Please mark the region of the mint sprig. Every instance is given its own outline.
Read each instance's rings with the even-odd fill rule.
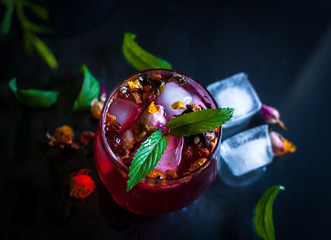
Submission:
[[[161,59],[154,56],[150,53],[146,51],[135,42],[136,35],[131,33],[125,33],[122,45],[122,51],[127,61],[135,68],[139,71],[150,69],[159,68],[172,69],[171,64],[166,61]]]
[[[280,185],[276,185],[271,187],[267,189],[263,195],[259,200],[255,208],[254,225],[254,227],[258,235],[265,240],[274,240],[275,238],[275,233],[273,221],[273,215],[272,211],[273,203],[280,190],[285,190],[284,186]]]
[[[4,5],[6,9],[0,26],[0,36],[6,35],[10,31],[14,10],[16,13],[16,15],[21,26],[23,35],[25,54],[31,54],[34,47],[42,59],[53,69],[57,68],[58,64],[56,59],[49,47],[36,35],[39,33],[53,33],[53,29],[47,27],[41,26],[30,21],[26,16],[24,11],[26,7],[27,8],[38,17],[43,20],[47,20],[49,16],[48,9],[44,6],[35,3],[29,0],[0,0],[0,2]]]
[[[15,98],[22,104],[29,107],[42,108],[46,108],[50,107],[56,103],[58,98],[59,92],[57,91],[49,91],[33,89],[25,90],[18,90],[17,87],[16,82],[16,78],[13,78],[9,83],[10,88],[14,94]]]
[[[168,144],[169,140],[167,136],[162,136],[162,132],[159,130],[157,130],[146,139],[141,145],[133,158],[130,166],[130,170],[128,176],[127,187],[127,191],[131,190],[134,186],[142,180],[152,171],[159,161],[165,150]]]
[[[218,108],[216,109],[208,109],[195,112],[187,113],[179,116],[167,122],[166,127],[170,128],[169,134],[176,137],[187,136],[206,132],[214,129],[225,123],[232,117],[234,110],[233,108]]]

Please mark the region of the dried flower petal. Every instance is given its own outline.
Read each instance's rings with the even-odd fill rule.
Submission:
[[[162,79],[162,75],[160,74],[151,74],[151,78],[156,79]]]
[[[185,109],[184,103],[179,101],[175,102],[170,106],[175,110],[184,109]]]
[[[50,146],[57,146],[61,148],[62,149],[69,147],[77,149],[79,148],[79,145],[77,143],[73,142],[74,134],[72,128],[66,125],[64,125],[62,126],[57,128],[51,137],[49,133],[46,133],[47,138],[50,140],[49,143]]]
[[[199,105],[195,104],[187,104],[186,106],[188,110],[188,112],[194,112],[201,111],[201,107]]]
[[[192,172],[196,170],[202,166],[207,160],[207,158],[199,158],[199,159],[195,161],[195,162],[190,165],[189,171]]]
[[[92,194],[95,188],[95,186],[94,182],[88,174],[92,171],[88,169],[82,169],[77,172],[72,173],[70,176],[69,184],[70,190],[70,196],[79,199],[83,199]]]
[[[123,148],[128,150],[133,148],[135,144],[136,140],[133,133],[129,130],[125,131],[122,137]]]
[[[110,115],[109,113],[106,113],[106,122],[109,123],[113,122],[116,118],[114,115]]]
[[[93,118],[94,117],[96,119],[100,119],[101,114],[104,104],[103,102],[99,101],[97,100],[99,99],[94,99],[91,104],[90,112]]]
[[[152,114],[157,113],[160,109],[160,105],[155,105],[153,100],[152,103],[147,107],[149,108],[147,108],[149,113]]]
[[[214,141],[213,139],[210,143],[211,149],[211,151],[212,153],[215,148],[216,144],[218,138],[216,137],[215,136]]]
[[[129,89],[133,90],[134,89],[142,89],[143,87],[140,81],[138,80],[140,79],[137,79],[133,81],[129,81],[125,84],[127,85]]]
[[[106,86],[104,84],[100,83],[100,93],[99,100],[104,103],[106,99],[107,95],[107,93]]]
[[[132,100],[137,103],[140,104],[142,103],[141,96],[142,95],[136,92],[132,92],[131,95],[130,94]]]
[[[289,141],[285,139],[283,142],[285,150],[283,154],[282,152],[281,155],[286,153],[289,152],[294,153],[296,151],[296,147],[293,142]]]
[[[280,114],[278,110],[270,106],[268,106],[264,104],[263,103],[260,112],[260,113],[262,117],[265,121],[266,123],[271,124],[276,124],[284,130],[288,130],[287,129],[285,125],[280,119]]]
[[[146,176],[149,178],[165,179],[166,179],[166,175],[155,169],[154,169]]]
[[[140,116],[138,120],[139,125],[140,125],[145,128],[148,132],[152,132],[158,130],[156,129],[161,129],[165,126],[166,122],[166,119],[164,115],[164,110],[163,106],[159,105],[155,105],[153,101],[144,111]]]
[[[294,153],[296,150],[296,146],[291,142],[286,139],[280,134],[276,132],[272,131],[271,130],[270,135],[272,145],[273,153],[276,155],[283,155],[289,152],[290,152]]]
[[[91,131],[85,131],[83,132],[82,133],[80,139],[80,141],[85,147],[89,145],[87,144],[91,143],[89,142],[94,139],[95,135],[95,133]]]
[[[67,126],[68,125],[64,125],[62,126],[57,128],[54,133],[53,136],[57,142],[62,143],[71,143],[74,137],[74,133],[71,127]]]
[[[168,179],[178,178],[178,176],[176,172],[172,170],[168,169],[164,172],[167,174]]]

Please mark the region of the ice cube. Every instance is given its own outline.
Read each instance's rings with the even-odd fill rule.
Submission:
[[[233,117],[225,124],[224,123],[223,127],[227,128],[235,126],[243,123],[247,121],[256,113],[260,110],[262,104],[256,92],[251,84],[248,79],[247,75],[244,73],[238,73],[228,78],[216,82],[207,86],[207,90],[208,89],[215,99],[219,107],[222,108],[230,107],[235,109]]]
[[[272,149],[271,142],[268,130],[268,125],[263,125],[247,130],[236,135],[224,141],[221,146],[221,159],[226,163],[233,175],[237,177],[247,173],[264,166],[272,162],[273,157],[273,153]]]
[[[178,138],[178,137],[167,136],[169,137],[169,142],[165,151],[160,160],[155,168],[157,170],[163,173],[168,169],[177,172],[179,164],[180,164],[181,160],[183,144],[184,142],[183,137]]]
[[[186,110],[180,109],[176,110],[171,107],[172,104],[178,101],[183,102],[185,106],[186,105],[191,103],[193,98],[191,94],[182,87],[179,86],[178,83],[174,82],[169,82],[165,84],[165,87],[161,94],[156,99],[155,103],[164,107],[166,115],[167,120],[173,119],[175,116],[173,115],[179,115]]]
[[[112,103],[108,109],[108,113],[115,116],[117,118],[114,120],[121,124],[121,128],[119,132],[122,133],[126,130],[131,126],[133,125],[142,109],[142,107],[138,104],[130,100],[120,99],[122,98],[116,98]]]

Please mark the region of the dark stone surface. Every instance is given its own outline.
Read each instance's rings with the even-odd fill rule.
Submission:
[[[330,184],[330,112],[331,40],[330,11],[331,5],[329,1],[183,1],[115,1],[86,1],[82,4],[63,3],[64,11],[50,10],[59,34],[41,36],[53,51],[59,63],[58,70],[50,70],[35,53],[31,56],[24,55],[20,28],[16,19],[10,34],[0,39],[0,103],[1,113],[0,190],[0,239],[201,239],[256,239],[252,224],[253,208],[264,191],[271,185],[283,184],[287,190],[280,193],[274,204],[274,222],[277,239],[328,239],[331,194],[329,190]],[[275,159],[261,179],[248,187],[236,188],[226,186],[218,177],[215,182],[199,200],[183,210],[160,216],[139,216],[128,212],[117,206],[99,179],[94,164],[93,156],[85,157],[83,147],[70,159],[56,159],[56,151],[47,145],[46,132],[52,133],[58,125],[67,124],[74,127],[77,141],[82,131],[95,130],[96,124],[88,114],[78,115],[71,112],[73,102],[79,91],[82,76],[74,70],[77,65],[85,63],[94,75],[110,89],[119,81],[135,71],[122,56],[121,45],[124,32],[137,33],[137,42],[148,51],[172,63],[174,68],[191,76],[205,85],[238,72],[247,72],[262,101],[279,109],[289,130],[283,134],[297,145],[299,151],[287,157]],[[56,106],[46,111],[32,110],[24,107],[15,101],[8,87],[8,81],[16,75],[19,88],[36,88],[60,90],[60,99]],[[83,203],[74,200],[69,217],[62,212],[67,200],[61,193],[70,173],[81,168],[90,168],[96,184],[95,193]],[[60,21],[66,17],[61,15],[68,14],[77,17],[70,25]],[[104,4],[105,8],[96,8]]]

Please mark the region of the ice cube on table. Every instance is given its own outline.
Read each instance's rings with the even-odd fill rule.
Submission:
[[[223,80],[218,81],[207,86],[207,89],[212,95],[215,99],[219,107],[222,108],[230,107],[235,109],[233,116],[227,123],[222,126],[225,128],[229,128],[243,123],[248,120],[256,113],[260,110],[262,104],[256,92],[248,79],[247,75],[244,73],[239,73]]]
[[[185,106],[186,104],[190,104],[193,98],[193,96],[176,82],[168,82],[167,84],[166,82],[164,89],[160,95],[159,95],[155,101],[156,104],[161,105],[164,107],[166,115],[167,120],[169,120],[175,118],[174,114],[175,115],[179,115],[186,110],[180,109],[176,110],[171,107],[172,104],[178,101],[183,102]]]
[[[221,158],[227,165],[234,176],[240,176],[247,173],[264,166],[272,162],[273,158],[273,153],[272,149],[271,142],[268,130],[268,125],[265,124],[245,131],[238,134],[226,140],[222,143],[220,152]]]
[[[116,98],[111,104],[108,110],[109,115],[113,115],[117,118],[114,120],[121,124],[121,128],[119,132],[119,133],[123,133],[126,130],[132,126],[137,119],[142,109],[142,107],[138,104],[130,100],[120,99],[122,98]]]
[[[169,142],[165,151],[160,160],[155,168],[157,170],[163,173],[165,173],[165,171],[169,169],[173,171],[177,172],[178,168],[179,165],[181,161],[182,151],[184,141],[183,137],[176,137],[168,136],[169,138]]]

